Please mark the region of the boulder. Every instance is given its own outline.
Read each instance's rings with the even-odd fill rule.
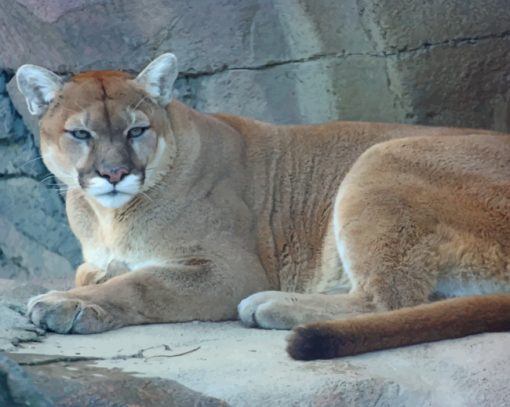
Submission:
[[[19,222],[18,227],[4,217],[0,215],[0,229],[2,232],[0,235],[0,278],[13,278],[23,280],[35,280],[39,281],[44,280],[60,279],[64,281],[68,281],[73,278],[74,271],[72,266],[68,260],[55,252],[50,250],[41,243],[25,235],[19,230],[29,226]],[[49,230],[50,235],[57,232]],[[29,231],[34,232],[34,228],[30,228]],[[35,232],[39,231],[38,227]]]
[[[26,365],[24,369],[13,361],[5,356],[0,355],[0,377],[6,380],[0,380],[0,405],[12,407],[33,406],[31,407],[76,406],[93,405],[97,407],[128,407],[133,406],[156,407],[194,407],[198,406],[207,407],[227,407],[226,403],[191,390],[174,381],[161,379],[139,378],[123,372],[98,368],[82,363],[72,367],[64,361],[55,363],[45,363],[44,358],[20,363]]]
[[[181,73],[178,85],[182,99],[199,108],[247,115],[280,123],[308,123],[342,119],[408,122],[412,123],[480,127],[506,130],[508,118],[508,76],[506,70],[510,37],[507,25],[509,12],[504,0],[450,1],[432,0],[425,3],[354,0],[338,2],[333,0],[296,2],[257,0],[238,1],[136,0],[94,1],[0,0],[3,12],[0,16],[0,41],[4,45],[0,51],[0,68],[11,71],[26,63],[40,64],[65,75],[88,69],[122,69],[138,71],[158,54],[171,51],[178,56]]]
[[[23,407],[27,406],[36,407],[54,407],[54,403],[52,402],[36,388],[27,373],[15,362],[4,355],[0,355],[0,405],[12,407]]]
[[[93,363],[96,368],[108,369],[107,377],[115,371],[129,372],[143,378],[152,377],[175,381],[193,390],[225,401],[233,406],[375,406],[494,407],[507,405],[510,395],[508,380],[510,376],[510,333],[484,334],[461,339],[432,343],[332,360],[301,362],[290,359],[285,350],[287,332],[244,328],[239,322],[209,323],[186,323],[129,327],[96,335],[48,335],[42,343],[22,343],[13,356],[19,361],[36,363],[45,354],[46,366],[67,361],[67,376],[87,374],[83,362]]]

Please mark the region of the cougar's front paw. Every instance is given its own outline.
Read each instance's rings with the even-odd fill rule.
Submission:
[[[110,262],[105,271],[88,263],[81,264],[76,271],[75,282],[76,287],[80,287],[90,285],[94,285],[103,283],[112,278],[128,272],[129,270],[128,266],[123,262],[114,260]]]
[[[106,272],[102,271],[98,269],[89,267],[87,264],[83,264],[78,267],[76,272],[75,281],[75,286],[80,287],[90,285],[99,284],[105,276]]]
[[[70,333],[77,333],[84,334],[101,332],[118,326],[110,314],[97,304],[90,303],[74,297],[67,292],[51,291],[51,292],[34,297],[29,300],[27,314],[32,323],[41,328],[63,334]]]
[[[291,329],[297,322],[292,312],[289,312],[289,306],[292,306],[292,294],[276,291],[264,291],[252,295],[241,301],[238,307],[238,311],[239,317],[244,324],[250,327],[258,327],[268,329]]]

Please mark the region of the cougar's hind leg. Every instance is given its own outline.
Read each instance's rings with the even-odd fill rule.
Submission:
[[[377,311],[388,311],[427,303],[437,284],[439,269],[439,259],[438,248],[441,243],[437,233],[433,229],[435,222],[421,213],[413,211],[399,200],[386,197],[385,201],[375,204],[373,199],[361,201],[353,199],[349,201],[337,203],[335,223],[335,234],[340,255],[345,273],[350,277],[352,285],[352,294],[356,293]],[[380,315],[366,313],[366,315],[350,318],[341,318],[337,321],[324,321],[297,327],[288,340],[288,352],[293,358],[304,360],[335,357],[357,353],[383,346],[392,347],[383,341],[395,320],[400,320],[400,314],[388,319],[388,312]]]
[[[337,247],[345,274],[350,278],[353,291],[360,291],[380,310],[387,310],[416,305],[427,302],[436,285],[439,271],[439,257],[438,250],[440,243],[437,233],[434,229],[435,221],[428,212],[413,209],[401,197],[398,190],[389,187],[376,190],[358,191],[350,196],[339,196],[336,203],[333,222]]]

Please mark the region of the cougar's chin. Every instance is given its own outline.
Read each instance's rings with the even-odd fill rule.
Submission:
[[[131,200],[135,196],[133,195],[124,193],[116,191],[112,191],[112,192],[104,194],[94,196],[94,199],[101,205],[106,208],[115,209],[120,208]]]
[[[130,174],[116,184],[111,183],[105,179],[100,177],[91,178],[88,182],[85,191],[87,195],[96,200],[101,205],[106,208],[116,209],[121,207],[130,201],[139,192],[141,185],[141,177],[139,176]]]

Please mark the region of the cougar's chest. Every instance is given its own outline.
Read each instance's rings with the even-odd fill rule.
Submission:
[[[148,256],[141,252],[126,250],[120,246],[114,247],[96,244],[83,249],[84,260],[88,263],[90,263],[103,270],[107,270],[112,267],[122,267],[126,269],[126,271],[135,271],[144,268],[161,266],[163,262],[152,256]]]
[[[113,268],[123,267],[127,271],[135,271],[143,268],[163,266],[163,261],[154,250],[154,246],[146,236],[138,231],[133,231],[129,224],[118,223],[113,216],[102,216],[97,219],[96,229],[93,235],[93,238],[82,241],[84,261],[94,265],[103,270],[107,270]]]

